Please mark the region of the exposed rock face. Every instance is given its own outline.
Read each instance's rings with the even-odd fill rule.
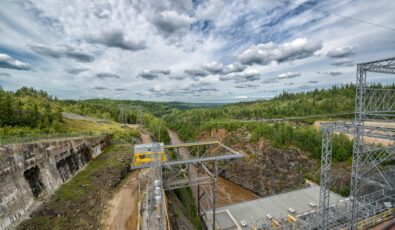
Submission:
[[[44,200],[60,186],[79,171],[85,165],[92,159],[99,155],[110,139],[107,135],[98,137],[64,139],[62,140],[25,144],[9,145],[0,148],[0,229],[5,229],[9,228],[18,222],[23,217],[29,215],[38,199]]]
[[[250,158],[243,161],[236,161],[226,166],[224,171],[222,174],[223,177],[252,191],[261,196],[266,196],[275,194],[298,188],[303,187],[305,181],[304,174],[316,170],[315,162],[308,159],[305,155],[294,149],[281,150],[270,147],[266,147],[254,155]]]
[[[223,169],[221,176],[261,196],[266,196],[302,187],[304,186],[306,172],[312,174],[317,171],[319,166],[316,161],[311,159],[303,152],[295,148],[278,149],[271,146],[269,142],[262,139],[255,143],[252,142],[248,130],[243,127],[234,132],[228,133],[224,130],[213,130],[209,133],[202,134],[200,140],[217,139],[234,149],[247,153],[248,157],[243,160],[237,160],[220,167]]]

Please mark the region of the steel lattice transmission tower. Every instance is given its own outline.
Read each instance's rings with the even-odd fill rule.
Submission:
[[[393,191],[395,186],[393,180],[386,178],[379,167],[384,162],[395,159],[395,147],[393,143],[385,147],[367,144],[364,140],[367,137],[391,140],[395,140],[395,129],[389,126],[379,125],[388,122],[395,122],[395,89],[386,89],[369,87],[367,83],[367,72],[390,74],[395,74],[395,57],[371,62],[357,64],[355,121],[351,122],[335,122],[322,125],[323,137],[322,147],[321,166],[320,219],[320,229],[328,229],[334,226],[329,226],[330,215],[329,196],[331,173],[332,143],[332,136],[333,132],[341,132],[352,134],[354,138],[352,162],[352,170],[350,187],[349,218],[348,220],[350,229],[356,229],[360,216],[359,206],[363,203],[359,200],[362,182],[373,184],[385,189]],[[376,177],[370,177],[374,170]],[[371,121],[379,121],[379,124],[374,123]]]
[[[389,89],[388,90],[369,88],[367,86],[367,72],[371,72],[391,74],[395,74],[395,58],[390,58],[372,62],[357,64],[356,106],[353,156],[352,173],[350,189],[351,207],[351,215],[350,228],[355,229],[358,218],[358,197],[361,183],[360,182],[365,179],[364,175],[375,168],[378,172],[383,180],[376,183],[383,187],[387,187],[390,189],[394,189],[387,179],[377,166],[394,157],[394,150],[386,154],[382,154],[383,149],[372,149],[365,145],[364,140],[366,133],[364,126],[365,121],[375,119],[387,121],[395,121],[395,89]],[[388,136],[392,136],[394,130],[387,130]],[[369,131],[371,132],[382,133],[382,131]],[[372,179],[365,178],[369,181]]]

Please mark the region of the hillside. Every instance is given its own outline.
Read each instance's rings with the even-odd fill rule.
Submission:
[[[341,87],[333,87],[327,90],[316,90],[305,93],[289,93],[285,92],[271,100],[231,104],[208,109],[204,108],[184,111],[176,110],[163,116],[169,127],[177,131],[182,138],[189,141],[198,140],[218,139],[234,149],[240,149],[248,155],[247,159],[241,163],[224,165],[223,177],[262,196],[272,195],[304,186],[304,180],[309,179],[319,183],[319,171],[321,151],[321,133],[313,124],[318,119],[326,120],[335,119],[352,119],[353,115],[355,99],[355,88],[352,84]],[[333,152],[335,172],[334,176],[333,190],[347,196],[348,190],[349,177],[343,175],[349,175],[352,148],[352,142],[346,135],[334,135]],[[253,122],[244,120],[268,118],[287,118],[307,116],[322,115],[317,117],[304,118],[280,122]],[[248,177],[244,175],[254,175]]]

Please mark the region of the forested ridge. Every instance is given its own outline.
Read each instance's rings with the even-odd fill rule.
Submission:
[[[244,122],[240,120],[246,120],[266,118],[287,118],[317,115],[324,115],[321,120],[338,119],[353,119],[355,99],[355,86],[351,84],[342,86],[334,86],[329,89],[318,89],[307,92],[294,93],[284,92],[270,100],[237,103],[224,105],[206,104],[198,104],[178,102],[152,102],[132,100],[93,99],[87,100],[59,100],[43,91],[25,87],[13,92],[0,89],[0,136],[17,135],[21,136],[33,133],[60,133],[70,131],[64,128],[61,113],[66,112],[87,116],[132,124],[138,123],[144,125],[154,136],[158,140],[169,142],[167,131],[168,128],[176,130],[185,141],[194,141],[200,133],[213,129],[220,128],[226,129],[231,131],[241,127],[247,127],[251,132],[255,140],[265,138],[269,140],[277,147],[294,146],[310,153],[312,157],[318,159],[320,155],[321,141],[320,131],[311,125],[318,118],[311,118],[297,119],[290,122],[282,122],[274,124],[258,122]],[[348,159],[351,153],[352,143],[343,135],[336,135],[334,156],[336,160],[343,161]],[[382,88],[381,84],[373,87]],[[395,88],[394,84],[386,87]]]
[[[177,131],[184,140],[194,141],[203,132],[215,129],[224,129],[228,131],[234,131],[241,127],[245,127],[249,129],[253,137],[254,142],[264,138],[271,141],[274,146],[280,148],[284,148],[290,146],[294,146],[311,154],[312,158],[319,159],[321,152],[321,135],[319,130],[312,124],[317,120],[327,120],[350,119],[354,119],[355,101],[355,85],[350,84],[342,86],[334,86],[329,89],[317,89],[307,92],[293,93],[285,92],[269,100],[264,101],[244,102],[220,106],[208,109],[204,108],[181,111],[179,110],[174,110],[170,113],[163,116],[169,127]],[[352,153],[352,142],[343,134],[339,135],[335,135],[333,156],[338,161],[344,161],[349,159]],[[254,119],[268,119],[271,118],[297,118],[284,122],[272,123],[244,121]],[[395,85],[385,86],[378,84],[371,86],[377,88],[395,88]],[[313,115],[318,115],[318,117],[308,117]]]
[[[67,133],[71,131],[65,127],[62,118],[62,112],[68,112],[91,117],[132,124],[138,123],[142,124],[153,133],[154,137],[161,138],[161,141],[168,142],[167,127],[164,121],[159,117],[174,110],[184,110],[201,107],[211,107],[216,105],[214,104],[205,103],[199,104],[195,103],[173,102],[152,102],[133,100],[89,99],[91,100],[60,100],[54,96],[50,95],[45,91],[27,87],[22,87],[14,92],[3,90],[0,86],[0,137],[6,137],[60,133]]]

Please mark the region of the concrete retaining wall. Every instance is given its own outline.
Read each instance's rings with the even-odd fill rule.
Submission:
[[[85,166],[88,162],[98,156],[109,142],[109,136],[100,136],[96,137],[70,138],[53,141],[49,141],[25,144],[19,144],[0,147],[0,230],[12,228],[24,218],[30,214],[36,204],[46,199],[61,185],[69,179]]]

